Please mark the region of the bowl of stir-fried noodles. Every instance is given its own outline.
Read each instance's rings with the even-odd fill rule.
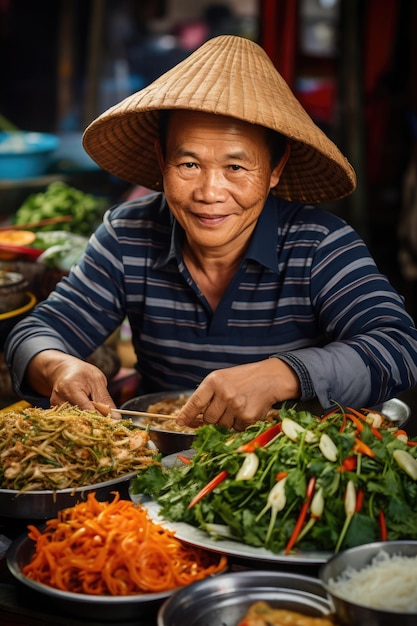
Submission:
[[[115,420],[92,411],[83,411],[67,404],[62,406],[43,409],[32,407],[0,412],[0,509],[4,517],[27,519],[46,519],[55,515],[59,510],[72,506],[78,501],[86,499],[89,493],[94,492],[99,500],[105,500],[113,491],[119,491],[128,497],[129,480],[140,470],[155,462],[155,449],[150,442],[148,433],[128,420]]]
[[[130,410],[141,411],[157,414],[172,416],[172,419],[164,420],[148,418],[149,417],[133,417],[132,419],[135,424],[147,430],[151,440],[162,454],[171,454],[185,450],[190,448],[195,438],[195,430],[203,424],[202,419],[197,419],[193,427],[187,426],[180,427],[176,422],[176,417],[192,392],[192,390],[179,390],[153,393],[135,397],[125,402],[120,408]]]
[[[121,408],[125,409],[172,416],[169,420],[147,417],[132,417],[134,423],[148,429],[151,440],[163,455],[167,455],[189,449],[194,442],[196,430],[204,424],[202,416],[198,416],[191,426],[179,426],[176,422],[176,418],[181,409],[192,394],[193,390],[170,391],[158,392],[135,397],[125,402]],[[265,419],[269,420],[276,419],[279,411],[271,408]]]

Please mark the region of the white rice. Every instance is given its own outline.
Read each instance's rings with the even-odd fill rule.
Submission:
[[[328,582],[329,589],[339,597],[360,605],[372,608],[395,611],[406,613],[417,613],[417,557],[408,557],[397,554],[389,554],[382,549],[373,559],[370,564],[358,571],[349,566],[337,579],[331,578]]]

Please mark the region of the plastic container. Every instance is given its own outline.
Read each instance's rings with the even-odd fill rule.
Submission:
[[[50,164],[52,156],[59,145],[59,138],[55,135],[51,134],[27,131],[12,131],[8,132],[0,132],[0,179],[22,179],[38,177],[44,174],[47,170]]]

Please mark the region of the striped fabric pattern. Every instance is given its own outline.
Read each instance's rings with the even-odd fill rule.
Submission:
[[[214,314],[181,260],[182,229],[173,219],[162,194],[153,195],[122,204],[110,210],[91,240],[83,260],[43,303],[17,326],[8,341],[8,359],[20,386],[26,360],[45,347],[63,349],[86,359],[128,316],[145,392],[195,387],[211,370],[256,361],[278,354],[295,368],[302,382],[303,400],[317,395],[324,407],[334,401],[349,403],[375,404],[416,383],[417,337],[412,319],[405,312],[402,299],[379,272],[364,243],[342,219],[324,210],[286,201],[270,195],[240,267]]]

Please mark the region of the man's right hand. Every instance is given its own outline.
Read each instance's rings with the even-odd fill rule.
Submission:
[[[107,379],[104,373],[94,365],[60,351],[54,350],[46,350],[37,354],[30,362],[27,368],[26,375],[27,382],[33,390],[44,396],[49,397],[51,406],[60,405],[67,402],[84,410],[95,410],[93,401],[115,407],[114,403],[108,391],[107,384]]]

